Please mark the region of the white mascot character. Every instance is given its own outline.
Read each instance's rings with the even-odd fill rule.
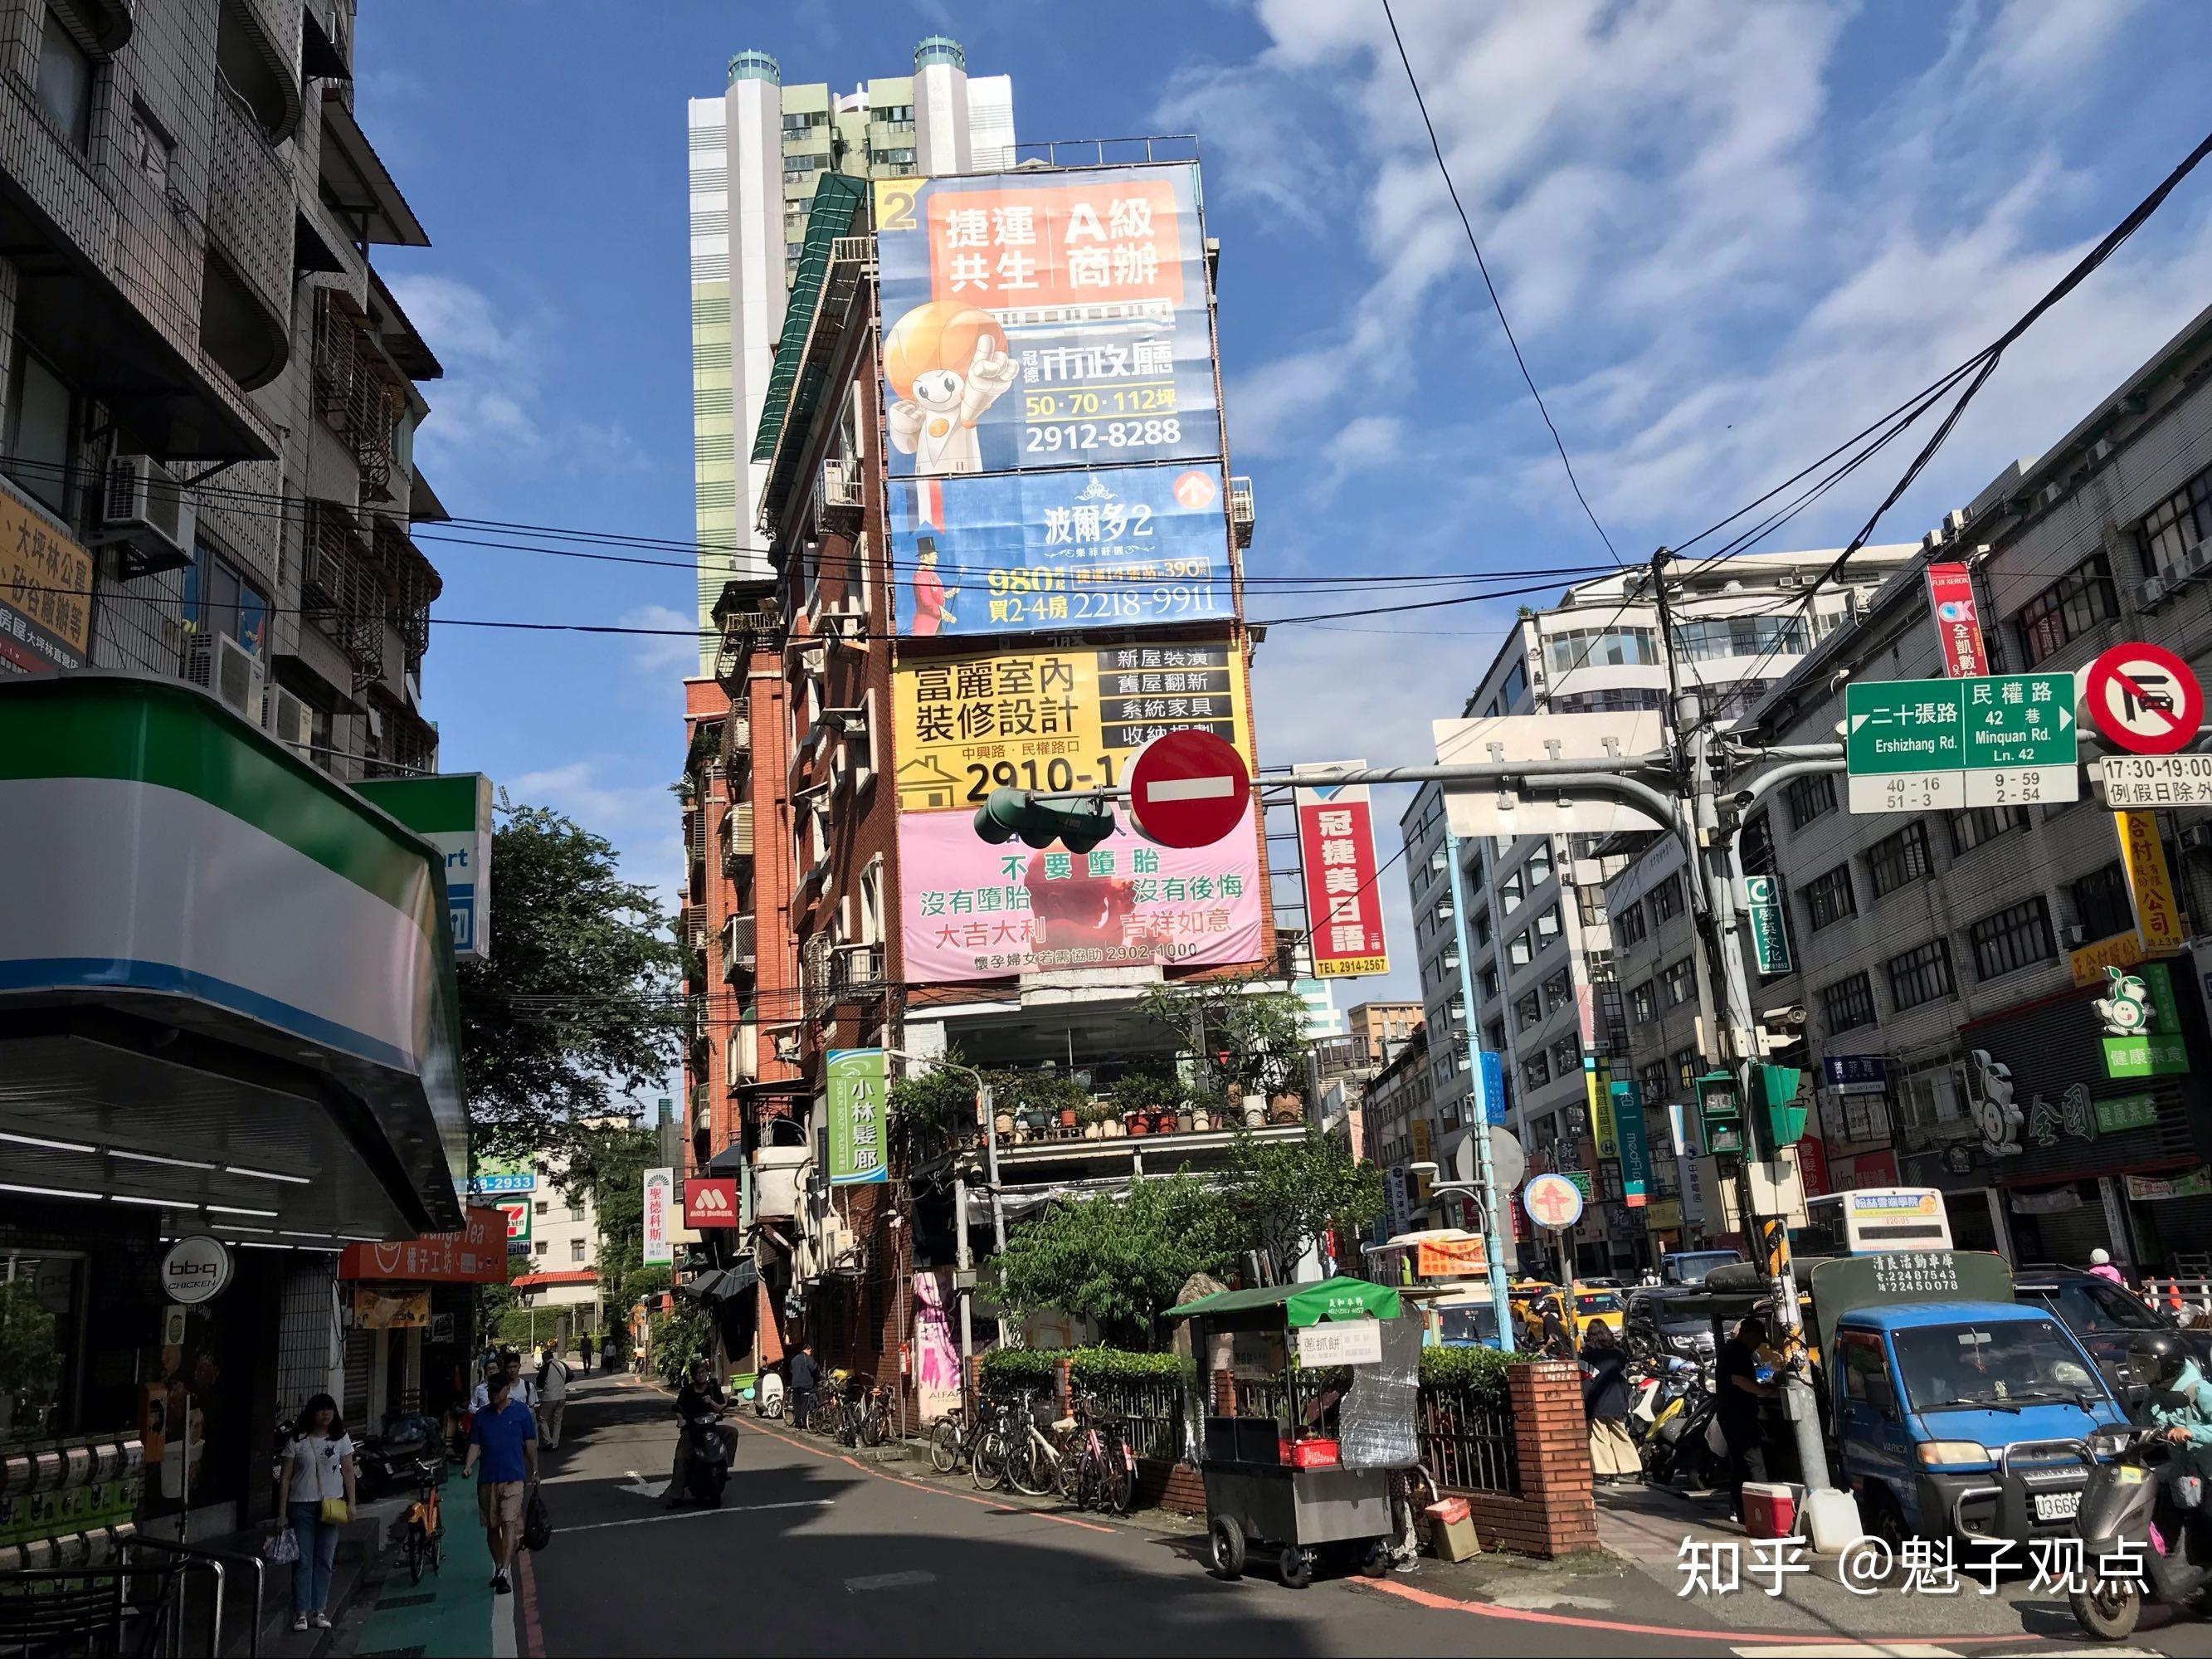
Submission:
[[[888,414],[890,441],[899,452],[915,456],[915,474],[919,477],[978,472],[982,469],[975,423],[1018,378],[1018,368],[1008,353],[1004,331],[991,313],[957,301],[933,301],[908,312],[886,333],[884,344],[884,374],[896,398]]]

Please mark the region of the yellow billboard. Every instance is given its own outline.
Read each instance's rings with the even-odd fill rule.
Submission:
[[[55,528],[10,490],[0,487],[0,660],[26,671],[83,667],[91,639],[90,608],[94,563],[90,553]]]
[[[1055,792],[1114,787],[1134,750],[1164,732],[1189,728],[1207,730],[1233,743],[1252,764],[1241,648],[1224,640],[1060,649],[1020,647],[902,660],[894,672],[893,701],[899,808],[905,812],[973,809],[1000,787]]]
[[[2179,950],[2185,936],[2154,811],[2127,811],[2114,814],[2128,884],[2141,939],[2146,951],[2155,954]]]

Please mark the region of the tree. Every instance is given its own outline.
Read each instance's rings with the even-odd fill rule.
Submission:
[[[1194,1273],[1221,1273],[1234,1256],[1233,1223],[1218,1195],[1187,1173],[1166,1178],[1138,1180],[1121,1200],[1105,1194],[1055,1207],[1015,1231],[997,1261],[1000,1272],[1000,1300],[1018,1311],[1057,1308],[1096,1320],[1110,1340],[1147,1346],[1157,1319]]]
[[[1288,990],[1264,989],[1256,977],[1178,981],[1146,988],[1146,1011],[1194,1052],[1215,1086],[1235,1097],[1254,1093],[1267,1096],[1304,1088],[1306,1048],[1304,1005]]]
[[[652,890],[621,879],[611,843],[549,808],[509,805],[502,793],[493,845],[492,960],[459,965],[462,1056],[477,1161],[565,1149],[584,1120],[610,1112],[619,1095],[663,1084],[678,1052],[682,1019],[682,954]]]
[[[664,1265],[646,1266],[642,1261],[644,1171],[659,1163],[658,1137],[653,1131],[626,1124],[608,1126],[585,1124],[573,1129],[565,1172],[556,1179],[565,1198],[587,1194],[594,1207],[599,1237],[594,1265],[611,1319],[623,1314],[639,1297],[656,1295],[671,1284],[671,1270]]]
[[[1380,1170],[1374,1164],[1356,1162],[1336,1141],[1310,1124],[1302,1140],[1264,1142],[1239,1128],[1224,1187],[1242,1246],[1259,1253],[1270,1266],[1276,1283],[1286,1279],[1308,1247],[1316,1244],[1334,1227],[1358,1232],[1383,1211],[1384,1195]]]

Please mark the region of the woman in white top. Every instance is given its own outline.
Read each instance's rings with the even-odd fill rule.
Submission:
[[[333,1562],[341,1524],[353,1516],[357,1482],[354,1444],[343,1426],[336,1401],[326,1393],[311,1397],[295,1420],[293,1435],[282,1454],[279,1471],[280,1509],[287,1516],[299,1549],[293,1576],[294,1632],[331,1628],[326,1608]],[[343,1515],[343,1520],[325,1518],[327,1504],[339,1506],[328,1513]]]

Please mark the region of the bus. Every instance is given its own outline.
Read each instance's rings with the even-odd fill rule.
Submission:
[[[1867,1188],[1826,1194],[1807,1200],[1808,1223],[1793,1234],[1792,1249],[1795,1253],[1817,1256],[1865,1255],[1904,1251],[1949,1250],[1954,1245],[1942,1192],[1930,1188]]]

